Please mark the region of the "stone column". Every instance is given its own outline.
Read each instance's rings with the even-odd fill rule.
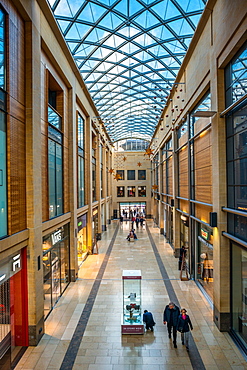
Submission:
[[[41,85],[41,53],[40,34],[34,23],[26,22],[25,31],[26,59],[26,135],[26,171],[27,227],[29,230],[29,238],[27,254],[28,272],[28,314],[29,336],[29,345],[37,345],[39,341],[44,333],[44,305],[43,282],[43,268],[38,268],[38,260],[42,260],[43,253],[42,248],[42,174],[42,165],[41,160],[42,156],[41,137],[41,109],[40,98],[44,98],[43,85]],[[39,19],[35,19],[37,26],[39,28]],[[46,67],[42,66],[43,70]]]
[[[159,153],[159,188],[160,200],[158,206],[159,218],[159,222],[160,234],[164,234],[164,205],[162,202],[162,197],[161,193],[163,192],[163,180],[164,182],[163,175],[162,155],[162,151],[160,148]]]
[[[107,196],[106,191],[107,182],[106,173],[106,149],[105,145],[103,145],[102,152],[102,156],[103,156],[102,160],[103,166],[103,177],[102,181],[103,181],[102,185],[103,191],[103,197],[105,201],[104,212],[104,223],[102,226],[102,231],[106,231],[107,229],[106,223],[107,221],[107,205],[108,207],[106,200]]]
[[[91,121],[90,117],[87,117],[85,123],[85,136],[86,140],[85,141],[85,194],[86,204],[88,205],[87,222],[87,243],[89,252],[93,252],[92,249],[93,245],[92,234],[92,138],[91,125]]]
[[[69,155],[68,153],[69,161],[69,197],[71,217],[70,226],[70,261],[71,281],[75,281],[78,275],[78,266],[77,243],[77,196],[78,192],[77,175],[77,162],[78,164],[77,155],[77,121],[76,106],[75,95],[73,89],[70,89],[68,95],[68,105],[69,109],[68,116],[69,128],[68,126],[69,144]]]
[[[172,134],[173,153],[172,162],[172,168],[173,174],[172,172],[173,180],[173,194],[174,202],[173,223],[173,233],[174,249],[174,253],[175,257],[179,257],[180,243],[180,213],[176,211],[176,208],[178,208],[178,200],[176,197],[178,194],[178,163],[177,154],[175,151],[177,147],[177,138],[176,131],[173,131]]]
[[[101,223],[102,225],[101,218],[101,163],[100,146],[99,133],[97,133],[96,142],[95,144],[96,148],[95,147],[96,154],[96,199],[98,202],[98,227],[96,231],[96,235],[97,239],[101,239]]]
[[[227,205],[226,153],[225,119],[216,114],[212,119],[212,146],[213,150],[212,161],[212,166],[213,172],[212,176],[213,188],[212,192],[213,196],[213,211],[217,213],[217,228],[213,229],[214,241],[214,320],[220,331],[228,331],[230,326],[230,244],[228,240],[222,236],[222,232],[227,230],[227,214],[221,211],[222,207]],[[212,110],[220,112],[224,110],[224,71],[220,70],[216,71],[216,65],[212,73],[215,77],[211,79],[212,83]],[[218,100],[218,107],[215,106]]]

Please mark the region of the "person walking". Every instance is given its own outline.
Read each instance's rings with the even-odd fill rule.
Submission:
[[[180,314],[180,309],[172,302],[170,302],[165,308],[164,313],[164,317],[163,321],[165,326],[167,324],[169,338],[171,338],[171,332],[173,332],[173,340],[174,348],[177,348],[177,340],[176,342],[177,336],[177,328],[178,318]]]
[[[153,327],[156,323],[154,321],[153,316],[151,312],[148,312],[148,310],[144,310],[143,319],[143,321],[146,325],[146,330],[147,330],[151,329],[149,330],[153,331]]]
[[[181,308],[181,313],[178,318],[177,327],[177,329],[181,334],[182,345],[184,345],[185,343],[187,351],[189,350],[189,335],[190,329],[193,330],[193,328],[189,315],[186,314],[187,310],[183,308],[182,310]]]
[[[180,249],[179,261],[178,266],[178,270],[181,271],[183,258],[187,257],[186,256],[186,251],[185,246],[182,246]]]

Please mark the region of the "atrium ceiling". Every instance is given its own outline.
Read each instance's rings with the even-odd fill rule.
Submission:
[[[150,141],[158,122],[166,101],[174,82],[204,8],[207,0],[84,0],[48,0],[55,17],[95,104],[112,142],[124,139],[135,138]]]

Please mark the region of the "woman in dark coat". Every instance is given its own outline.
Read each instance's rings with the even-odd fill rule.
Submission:
[[[182,310],[181,308],[181,313],[178,318],[177,327],[177,329],[181,334],[182,345],[186,344],[186,349],[189,350],[189,333],[190,329],[193,330],[193,328],[189,315],[186,314],[187,310],[183,308]]]

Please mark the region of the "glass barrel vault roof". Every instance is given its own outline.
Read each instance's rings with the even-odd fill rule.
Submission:
[[[165,103],[165,96],[169,95],[170,90],[173,84],[207,0],[85,0],[48,0],[52,10],[72,54],[108,132],[113,142],[128,138],[137,138],[150,141]]]

